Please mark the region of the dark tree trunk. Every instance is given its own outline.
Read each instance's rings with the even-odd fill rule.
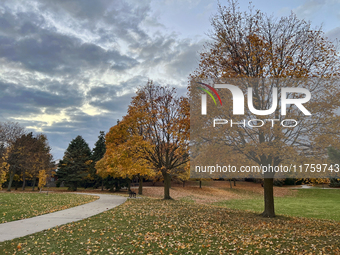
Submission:
[[[202,188],[202,181],[200,179],[199,184],[199,188]]]
[[[36,182],[36,177],[34,177],[33,180],[32,191],[34,191]]]
[[[14,171],[11,171],[8,185],[7,190],[7,191],[11,191],[11,187],[13,182],[14,175]]]
[[[101,184],[101,189],[103,192],[104,188],[104,181],[102,177]]]
[[[116,183],[115,181],[115,190],[116,192],[120,190],[120,184],[118,180]]]
[[[70,182],[68,190],[69,189],[71,191],[77,191],[77,182]]]
[[[25,178],[25,170],[23,173],[23,181],[22,190],[25,190],[26,179]]]
[[[185,181],[183,181],[183,187],[185,187]]]
[[[129,179],[127,180],[128,186],[128,190],[130,193],[131,189],[131,180]]]
[[[139,187],[138,194],[141,195],[142,195],[143,187],[143,177],[141,176],[139,176]]]
[[[271,217],[269,218],[275,217],[274,204],[273,185],[273,178],[265,178],[264,181],[264,202],[265,206],[264,211],[262,214],[263,217]]]
[[[232,180],[234,181],[234,186],[236,186],[236,179]]]
[[[164,182],[164,199],[173,199],[170,196],[170,191],[171,181],[171,177],[169,173],[165,172],[163,173],[161,174],[163,174]]]

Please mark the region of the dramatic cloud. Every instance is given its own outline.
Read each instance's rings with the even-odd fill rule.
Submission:
[[[106,131],[125,115],[128,106],[137,88],[145,84],[150,79],[163,83],[179,87],[179,93],[186,94],[187,77],[197,66],[198,53],[203,43],[202,39],[179,38],[176,33],[167,29],[165,25],[159,22],[158,14],[152,9],[152,1],[99,0],[101,1],[86,0],[60,1],[52,0],[20,1],[11,0],[0,3],[0,113],[1,121],[17,121],[31,131],[47,133],[55,158],[61,158],[70,140],[81,134],[92,147],[101,129]],[[171,6],[176,3],[165,1],[164,5]]]
[[[338,43],[337,39],[338,41],[340,38],[340,27],[337,27],[331,30],[326,33],[327,38],[332,42],[333,42],[337,44]]]
[[[209,19],[216,11],[217,2],[213,0],[205,1],[199,0],[60,0],[1,0],[0,8],[0,121],[17,121],[31,131],[46,133],[56,159],[61,158],[69,142],[78,135],[82,135],[92,148],[101,130],[106,131],[125,115],[128,106],[138,87],[144,85],[151,78],[155,83],[177,86],[179,95],[185,95],[189,75],[197,68],[202,47],[207,38],[206,34],[210,28]],[[301,18],[315,17],[320,11],[324,15],[328,11],[332,14],[327,16],[328,36],[333,39],[339,36],[339,29],[328,24],[338,24],[339,10],[337,2],[329,0],[317,1],[300,2],[300,6],[287,7],[283,2],[276,8],[294,9]],[[247,5],[242,5],[243,10]]]

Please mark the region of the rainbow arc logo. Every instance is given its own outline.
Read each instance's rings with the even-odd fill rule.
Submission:
[[[205,86],[211,90],[217,97],[218,98],[221,105],[222,107],[222,102],[220,97],[215,89],[209,85],[199,82],[197,82],[197,83]],[[207,89],[200,87],[197,88],[207,93],[213,100],[215,104],[216,105],[217,105],[216,101],[214,97]]]
[[[220,97],[215,89],[209,85],[201,82],[197,82],[197,83],[205,86],[213,92],[214,92],[214,93],[217,97],[220,102],[221,106],[222,105],[222,101]],[[199,87],[197,88],[207,93],[214,101],[215,105],[217,105],[216,101],[213,95],[208,90],[204,88]],[[206,98],[203,98],[202,96],[202,103],[205,103],[206,105]],[[204,112],[206,113],[206,108]],[[202,112],[203,114],[203,111]]]

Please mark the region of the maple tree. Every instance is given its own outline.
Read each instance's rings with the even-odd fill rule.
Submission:
[[[51,148],[49,147],[47,137],[43,134],[39,134],[35,136],[32,132],[28,133],[18,123],[10,122],[0,123],[0,148],[1,164],[3,165],[3,169],[9,177],[9,183],[7,189],[9,191],[11,187],[13,180],[18,180],[22,179],[23,183],[22,189],[25,189],[27,179],[33,179],[33,185],[32,189],[34,189],[39,170],[45,169],[49,175],[54,166],[53,158],[50,152]],[[16,187],[17,189],[17,182]]]
[[[5,123],[0,123],[0,160],[2,171],[9,175],[9,188],[6,190],[10,190],[10,187],[14,177],[16,169],[13,169],[13,167],[10,167],[9,161],[9,157],[12,158],[13,154],[10,154],[11,148],[17,139],[21,137],[21,136],[25,134],[25,129],[18,124],[19,123],[9,122],[3,122]]]
[[[27,133],[24,144],[21,153],[23,157],[22,159],[23,161],[21,169],[21,174],[23,182],[22,188],[24,191],[26,184],[26,180],[29,179],[33,180],[32,188],[33,192],[36,184],[36,180],[39,174],[39,170],[45,170],[46,174],[51,175],[51,172],[54,167],[53,157],[50,152],[51,148],[49,147],[47,137],[43,134],[39,134],[35,136],[31,133]]]
[[[2,188],[3,183],[5,183],[7,179],[6,176],[6,171],[5,170],[1,170],[0,173],[0,190],[2,190],[3,186]]]
[[[9,164],[7,163],[8,157],[8,152],[6,151],[2,151],[2,157],[0,161],[0,189],[1,191],[3,187],[2,186],[7,180],[7,174],[9,171]]]
[[[32,156],[31,157],[31,164],[27,167],[29,167],[29,173],[31,177],[33,180],[32,190],[34,191],[35,186],[37,177],[41,170],[44,170],[47,176],[51,176],[52,172],[55,168],[55,163],[53,159],[53,157],[51,153],[51,149],[48,143],[47,137],[43,134],[38,134],[36,137],[35,143],[33,148],[31,152]]]
[[[39,173],[39,177],[38,175],[39,180],[38,187],[40,190],[41,193],[43,187],[46,185],[46,181],[47,177],[46,172],[45,170],[40,170]]]
[[[161,174],[164,180],[164,199],[171,199],[170,194],[170,190],[171,178],[188,170],[185,166],[188,161],[189,117],[189,106],[188,99],[184,97],[177,97],[175,89],[167,87],[155,85],[151,80],[146,85],[138,90],[128,109],[128,114],[115,126],[110,129],[106,136],[106,142],[107,150],[103,159],[96,164],[98,172],[103,175],[108,174],[121,177],[130,177],[138,175],[140,179],[143,175],[148,176],[155,174]]]
[[[190,87],[192,98],[197,97],[197,90],[193,90],[197,81],[209,81],[215,83],[223,83],[236,84],[246,96],[248,87],[252,87],[253,104],[255,109],[268,109],[273,101],[270,95],[275,87],[283,87],[288,83],[304,87],[316,95],[306,106],[312,111],[313,115],[308,121],[293,105],[287,107],[288,116],[281,116],[279,106],[272,115],[273,119],[281,121],[285,119],[295,119],[300,123],[296,128],[286,129],[276,126],[266,125],[260,128],[250,128],[239,125],[230,128],[218,129],[221,139],[218,144],[229,147],[234,151],[247,157],[248,160],[259,165],[276,165],[289,162],[300,162],[307,159],[325,159],[327,146],[336,142],[337,130],[339,118],[334,112],[339,106],[338,98],[339,92],[337,83],[332,79],[339,71],[339,58],[336,52],[334,45],[325,39],[321,29],[312,30],[309,22],[298,19],[293,13],[289,16],[278,19],[268,16],[258,10],[254,11],[251,5],[249,12],[239,12],[237,2],[231,1],[227,7],[219,5],[218,12],[211,20],[213,31],[210,35],[212,41],[206,44],[205,51],[201,53],[201,59],[199,67],[191,76]],[[273,174],[266,174],[264,181],[264,193],[265,207],[262,215],[266,217],[274,217]],[[239,122],[242,118],[234,115],[231,111],[222,113],[219,118],[230,119]],[[221,92],[221,97],[225,99],[223,103],[233,108],[230,94]],[[244,115],[250,119],[262,119],[249,111]],[[291,93],[289,98],[298,98],[302,96]],[[213,113],[217,108],[209,107],[209,113]],[[320,78],[324,79],[329,78],[325,83],[320,82]],[[195,128],[206,128],[198,124]],[[279,89],[278,98],[282,96]]]
[[[36,137],[31,133],[22,135],[13,142],[10,146],[6,148],[6,158],[4,162],[8,163],[9,183],[7,189],[9,192],[13,181],[16,176],[17,180],[21,176],[23,183],[22,189],[25,190],[26,181],[26,177],[36,178],[40,169],[45,169],[50,171],[53,167],[53,158],[50,152],[50,148],[47,143],[47,137],[41,134]]]
[[[106,136],[106,152],[104,156],[96,165],[97,172],[103,178],[110,176],[114,178],[126,178],[130,180],[138,176],[140,185],[139,190],[139,194],[142,194],[142,177],[151,177],[154,173],[153,169],[149,162],[144,157],[144,151],[152,146],[148,141],[145,141],[141,135],[143,132],[140,121],[145,121],[140,116],[132,115],[134,116],[126,115],[121,122],[120,120],[115,126],[111,127]],[[128,189],[130,189],[130,184],[131,180],[128,184]]]

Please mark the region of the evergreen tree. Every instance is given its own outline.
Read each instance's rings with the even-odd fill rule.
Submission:
[[[64,181],[65,186],[69,187],[69,190],[76,191],[78,186],[83,179],[89,175],[89,171],[91,162],[91,150],[86,142],[81,136],[77,136],[76,138],[71,141],[64,155],[63,159],[59,162],[58,167],[58,173],[57,173],[59,181]]]
[[[101,159],[104,155],[106,151],[105,138],[105,133],[104,131],[100,131],[100,136],[99,134],[98,139],[96,143],[95,142],[95,147],[93,148],[92,157],[91,157],[94,162],[96,162]]]
[[[100,160],[104,155],[106,151],[105,138],[105,133],[104,131],[100,131],[100,134],[96,143],[95,142],[95,147],[93,148],[92,153],[91,159],[92,159],[91,173],[91,177],[92,177],[94,181],[94,186],[97,188],[100,184],[102,187],[102,191],[103,189],[103,178],[96,174],[96,171],[95,166],[96,162]]]

